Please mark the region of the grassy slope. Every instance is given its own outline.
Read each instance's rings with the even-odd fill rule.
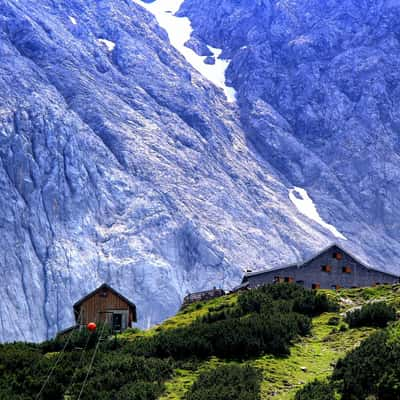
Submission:
[[[383,300],[400,309],[400,285],[394,286],[381,286],[376,288],[354,289],[348,289],[335,292],[327,291],[328,295],[336,298],[342,306],[339,313],[327,313],[313,319],[312,335],[301,339],[292,347],[290,358],[279,358],[271,356],[265,356],[248,362],[263,370],[264,380],[262,386],[262,399],[291,400],[299,387],[314,379],[328,376],[331,372],[336,361],[348,351],[356,346],[375,330],[371,328],[354,329],[341,332],[332,333],[333,327],[326,324],[331,316],[340,316],[346,311],[370,301]],[[219,308],[232,306],[237,301],[237,295],[230,295],[204,303],[197,303],[190,306],[159,326],[143,333],[128,333],[124,336],[132,339],[138,335],[151,335],[160,330],[173,328],[189,324],[198,317],[205,314],[211,308]],[[159,400],[181,400],[201,372],[227,362],[213,358],[203,363],[196,371],[182,369],[176,370],[173,379],[166,384],[166,392]]]

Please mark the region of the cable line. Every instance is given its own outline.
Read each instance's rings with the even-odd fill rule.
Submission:
[[[71,339],[74,332],[74,330],[72,330],[59,355],[56,361],[50,370],[40,390],[35,399],[36,400],[38,400],[42,394],[48,383],[57,366],[61,360],[68,345]],[[78,321],[78,325],[80,322],[81,318],[81,314],[79,314]]]
[[[83,382],[81,390],[77,399],[78,400],[80,400],[86,386],[88,378],[93,366],[94,362],[100,343],[102,336],[106,323],[104,323],[101,331],[91,360],[88,371]]]
[[[70,382],[67,388],[64,393],[67,394],[68,394],[68,392],[71,388],[76,377],[78,370],[81,365],[83,360],[86,353],[87,347],[91,338],[91,335],[89,334],[84,347],[83,346],[82,352],[77,365],[73,374]]]

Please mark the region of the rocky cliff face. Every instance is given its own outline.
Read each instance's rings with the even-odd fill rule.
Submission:
[[[281,261],[299,256],[301,252],[327,240],[325,231],[301,219],[287,196],[287,190],[270,165],[249,151],[234,107],[225,102],[223,93],[190,67],[175,49],[169,46],[167,36],[147,11],[130,1],[12,1],[2,0],[0,23],[0,87],[1,99],[0,124],[1,190],[0,194],[1,266],[0,340],[41,340],[72,324],[72,303],[105,280],[137,303],[141,327],[157,322],[176,311],[186,292],[221,285],[228,288],[241,280],[242,268],[263,268],[267,260]]]
[[[198,42],[206,42],[223,49],[223,56],[232,60],[228,71],[228,81],[236,89],[241,118],[247,137],[261,156],[294,185],[306,188],[320,207],[322,216],[347,232],[383,265],[398,271],[396,259],[398,253],[400,210],[399,105],[400,95],[400,34],[399,28],[400,6],[398,1],[329,1],[297,0],[291,1],[249,0],[233,1],[229,0],[207,1],[186,0],[178,14],[190,17],[194,31],[193,35]]]
[[[196,71],[168,41],[168,37],[152,15],[134,1],[82,0],[0,0],[0,181],[0,276],[0,340],[41,340],[72,324],[72,303],[105,280],[137,304],[141,327],[156,323],[175,312],[186,292],[222,285],[227,289],[240,281],[243,269],[258,269],[299,259],[340,236],[359,256],[369,256],[376,266],[388,267],[383,260],[395,260],[399,250],[396,226],[397,215],[396,78],[396,36],[382,32],[382,45],[375,39],[359,46],[343,41],[349,48],[340,52],[337,42],[328,55],[328,44],[307,44],[307,38],[288,43],[312,28],[313,9],[307,18],[293,1],[279,15],[276,5],[265,2],[214,2],[186,0],[180,12],[190,16],[198,46],[209,45],[223,50],[222,55],[232,59],[228,71],[228,82],[237,89],[238,103],[227,103],[223,92]],[[379,107],[371,93],[379,93],[391,108]],[[326,43],[333,41],[328,25],[322,21]],[[371,33],[360,27],[358,42]],[[354,96],[342,88],[353,86]],[[383,64],[391,69],[379,74]],[[338,19],[331,18],[339,33]],[[351,16],[342,16],[344,26]],[[204,25],[207,16],[210,30]]]

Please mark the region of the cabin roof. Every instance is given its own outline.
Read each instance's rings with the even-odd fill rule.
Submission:
[[[81,304],[99,292],[104,289],[106,289],[110,291],[119,297],[131,307],[135,312],[136,314],[136,305],[124,296],[118,292],[106,283],[103,283],[103,284],[82,298],[73,305],[73,307],[76,311],[81,305]]]
[[[336,243],[333,243],[316,253],[311,257],[300,263],[288,264],[289,265],[280,266],[256,272],[245,274],[244,279],[254,276],[260,275],[274,271],[282,270],[288,268],[295,267],[299,268],[304,266],[311,262],[321,255],[330,250],[336,247],[341,251],[345,253],[349,256],[355,261],[359,264],[367,269],[383,273],[390,276],[394,277],[399,278],[399,275],[384,271],[370,266],[365,263],[345,249]]]
[[[265,274],[263,273],[271,272],[288,268],[294,267],[298,267],[300,265],[296,263],[292,263],[294,264],[287,264],[279,266],[264,270],[253,272],[245,274],[245,277],[250,277]]]
[[[248,280],[247,282],[244,282],[237,286],[232,289],[231,292],[236,292],[242,289],[244,289],[248,288],[249,284]]]

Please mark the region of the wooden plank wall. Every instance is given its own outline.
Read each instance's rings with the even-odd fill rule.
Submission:
[[[107,290],[106,292],[100,292],[95,294],[82,303],[80,308],[81,316],[81,324],[87,325],[90,322],[102,322],[106,321],[108,315],[103,312],[110,310],[129,310],[128,326],[131,326],[133,316],[129,306],[125,301],[111,291]],[[103,293],[107,293],[107,296],[103,297]]]

